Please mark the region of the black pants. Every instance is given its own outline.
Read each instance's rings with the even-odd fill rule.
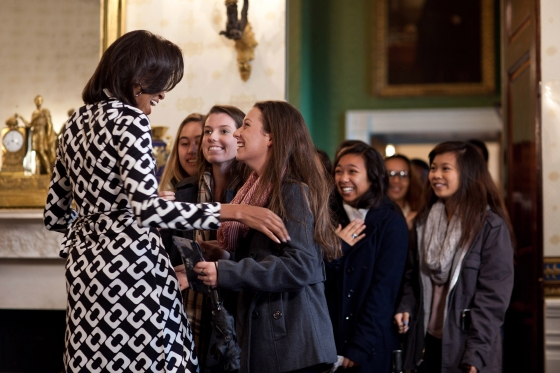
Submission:
[[[442,340],[433,336],[428,333],[425,338],[423,360],[422,364],[418,367],[417,372],[420,373],[440,373],[442,368]]]

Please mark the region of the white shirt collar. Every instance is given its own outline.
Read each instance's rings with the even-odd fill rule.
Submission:
[[[344,202],[343,201],[343,206],[346,213],[350,221],[350,222],[356,219],[366,220],[365,219],[365,218],[369,209],[357,209],[351,206]]]

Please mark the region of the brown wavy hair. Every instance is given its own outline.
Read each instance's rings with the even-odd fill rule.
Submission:
[[[179,161],[178,156],[178,145],[181,132],[185,125],[192,122],[199,122],[202,129],[202,123],[206,120],[204,115],[197,113],[192,113],[185,118],[181,123],[179,127],[174,141],[173,146],[163,172],[159,185],[159,190],[162,191],[175,190],[175,186],[182,180],[187,177],[195,175],[190,175],[184,170]],[[200,162],[200,157],[198,157],[196,162]]]
[[[212,114],[224,113],[233,119],[237,129],[242,126],[245,115],[245,113],[237,107],[229,105],[214,105],[204,117],[204,121],[202,126],[203,132],[198,145],[198,151],[197,155],[198,163],[198,175],[202,175],[208,169],[213,166],[205,159],[202,148],[202,143],[204,139],[204,127],[208,118]],[[226,176],[226,185],[228,186],[239,181],[245,181],[250,173],[250,169],[243,163],[234,158],[228,168]],[[220,196],[220,201],[224,200],[224,195]],[[222,192],[225,193],[226,189]]]
[[[253,105],[261,111],[261,120],[263,124],[263,130],[270,135],[273,142],[269,159],[262,175],[262,184],[263,188],[256,193],[256,197],[265,190],[267,185],[273,185],[270,194],[270,202],[267,207],[283,218],[288,218],[281,191],[283,181],[293,180],[308,187],[309,194],[305,193],[309,207],[315,219],[314,234],[314,240],[322,247],[325,259],[330,261],[341,256],[341,247],[340,240],[336,234],[328,203],[331,190],[331,185],[328,181],[318,158],[308,130],[303,117],[297,109],[285,101],[262,101]]]
[[[119,38],[104,52],[94,73],[83,90],[82,95],[83,101],[87,104],[93,104],[108,99],[102,89],[107,89],[120,101],[137,108],[134,92],[134,85],[141,85],[143,93],[154,94],[171,90],[181,81],[184,71],[184,66],[182,52],[178,46],[162,37],[145,30],[137,30],[126,33]]]
[[[407,164],[408,168],[408,175],[410,182],[406,194],[404,198],[406,202],[410,207],[410,211],[418,211],[422,204],[422,197],[423,187],[422,183],[419,179],[417,174],[413,171],[411,162],[408,157],[400,154],[398,154],[385,158],[385,162],[392,159],[399,159],[403,161]]]
[[[452,210],[456,211],[462,224],[462,236],[459,242],[460,246],[467,244],[479,233],[483,226],[488,207],[505,221],[508,227],[513,244],[515,241],[510,221],[502,198],[491,177],[483,157],[473,144],[457,141],[439,143],[429,154],[429,162],[431,166],[436,156],[442,154],[451,153],[456,155],[459,178],[459,190],[447,201],[446,206],[451,206]],[[423,200],[424,204],[418,214],[417,223],[425,223],[431,208],[439,199],[434,193],[433,188],[430,186],[425,188]]]

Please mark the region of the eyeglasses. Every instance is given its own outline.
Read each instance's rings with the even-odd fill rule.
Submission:
[[[409,172],[407,171],[396,171],[392,170],[388,172],[389,178],[400,177],[398,178],[404,179],[408,178]]]

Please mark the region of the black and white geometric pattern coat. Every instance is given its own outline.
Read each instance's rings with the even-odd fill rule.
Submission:
[[[96,104],[83,106],[70,118],[64,129],[57,152],[57,158],[44,212],[44,222],[48,229],[65,233],[61,255],[66,258],[66,286],[68,294],[66,320],[64,364],[66,372],[196,372],[198,367],[191,330],[183,308],[178,282],[168,256],[162,245],[157,228],[186,229],[217,229],[220,210],[220,204],[204,204],[198,205],[167,201],[157,197],[157,183],[154,172],[155,164],[152,154],[150,123],[146,115],[136,108],[111,98]],[[76,211],[71,207],[74,200]]]

